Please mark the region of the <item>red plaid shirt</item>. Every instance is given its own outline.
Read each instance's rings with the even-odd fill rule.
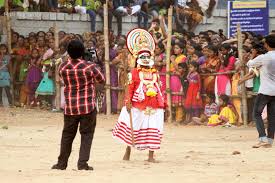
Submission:
[[[80,115],[89,113],[95,109],[95,96],[96,98],[95,89],[95,81],[100,83],[105,82],[104,76],[101,72],[96,66],[95,64],[90,64],[83,60],[79,59],[77,61],[73,61],[69,58],[68,61],[62,63],[59,68],[59,73],[64,83],[64,90],[65,102],[66,102],[64,111],[65,115]]]

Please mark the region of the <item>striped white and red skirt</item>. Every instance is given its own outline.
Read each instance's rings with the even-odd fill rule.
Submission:
[[[132,108],[132,118],[134,134],[134,147],[139,150],[144,150],[148,149],[153,151],[160,149],[161,142],[163,133],[164,115],[164,109],[153,109],[155,110],[148,115],[148,111],[143,111],[136,108]],[[132,146],[132,139],[130,121],[130,116],[127,111],[126,107],[123,107],[118,120],[112,133],[113,137],[119,141],[129,146]]]

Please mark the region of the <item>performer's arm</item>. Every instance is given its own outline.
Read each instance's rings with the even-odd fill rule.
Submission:
[[[133,95],[134,95],[134,82],[132,77],[133,77],[132,73],[129,73],[128,76],[128,94],[126,98],[125,103],[131,103]]]

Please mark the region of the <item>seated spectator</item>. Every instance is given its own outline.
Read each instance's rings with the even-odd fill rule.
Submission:
[[[118,26],[118,35],[121,35],[122,31],[122,17],[125,16],[133,15],[139,12],[141,8],[141,6],[140,5],[136,5],[131,7],[130,0],[113,0],[114,11],[113,14],[116,17]]]
[[[8,0],[9,7],[9,11],[22,11],[24,10],[23,5],[23,3],[19,0]],[[5,4],[4,2],[6,1],[2,1],[1,3],[0,1],[0,15],[4,15],[5,9]]]
[[[207,95],[205,100],[206,104],[204,108],[204,112],[205,113],[201,114],[200,118],[196,117],[194,117],[192,118],[192,122],[196,124],[197,125],[207,125],[207,123],[209,119],[212,115],[214,115],[218,113],[218,107],[216,103],[215,102],[215,96],[213,94],[209,94]]]
[[[58,5],[57,0],[47,0],[48,4],[48,5],[50,12],[57,12],[58,11],[57,7],[58,9]]]
[[[22,6],[25,10],[27,10],[31,12],[35,12],[39,11],[39,0],[24,0]]]
[[[73,7],[75,2],[73,1],[75,0],[59,0],[58,3],[58,7],[60,12],[66,13],[70,13],[69,14],[74,12],[74,8]]]
[[[237,112],[234,106],[230,103],[229,98],[227,95],[221,95],[219,98],[219,102],[220,110],[219,115],[215,114],[210,117],[207,125],[210,126],[214,126],[223,125],[223,124],[227,127],[229,127],[233,125],[237,122],[239,117]]]
[[[108,2],[108,27],[109,31],[112,31],[112,25],[113,11],[114,7],[113,9],[113,2],[114,1],[110,0]],[[103,21],[104,17],[104,9],[102,5],[99,9],[98,7],[97,13],[102,19]],[[100,0],[101,4],[105,4],[106,2],[106,0]]]
[[[162,12],[166,11],[165,12],[165,15],[167,10],[163,7],[165,7],[164,5],[165,1],[163,0],[151,0],[150,4],[149,5],[150,12],[153,16],[153,19],[155,19],[159,17],[159,13]]]
[[[138,5],[142,6],[141,7],[141,11],[137,13],[139,14],[137,14],[138,16],[138,27],[141,28],[148,29],[148,25],[149,13],[149,9],[147,0],[138,0]],[[143,26],[142,23],[142,18],[143,20]]]
[[[80,13],[85,13],[89,14],[91,22],[91,32],[95,32],[96,30],[96,13],[98,9],[102,6],[101,2],[98,0],[76,0],[75,5],[76,5],[75,9],[78,13],[79,10],[83,12]]]

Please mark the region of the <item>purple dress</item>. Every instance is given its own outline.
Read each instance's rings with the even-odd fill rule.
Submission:
[[[118,85],[118,70],[115,65],[110,65],[110,81],[111,87],[117,87]],[[114,90],[111,90],[111,112],[113,113],[117,113],[118,101],[118,92]],[[111,62],[117,55],[117,51],[115,49],[111,48],[110,47],[109,54],[109,58]],[[102,107],[104,111],[102,112],[106,113],[106,98],[104,98],[103,102]],[[106,71],[105,74],[106,76]]]
[[[40,68],[36,66],[33,65],[29,68],[28,73],[26,79],[26,83],[28,87],[29,91],[29,100],[32,101],[33,101],[35,96],[35,92],[42,78],[42,72]]]

